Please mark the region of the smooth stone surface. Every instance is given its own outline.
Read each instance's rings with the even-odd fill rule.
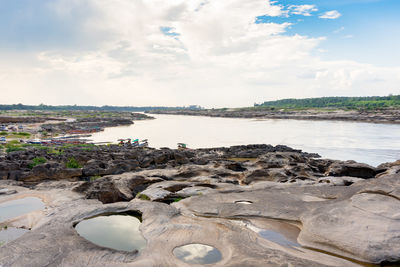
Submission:
[[[112,215],[108,216],[100,216],[82,221],[75,226],[76,230],[81,236],[93,243],[100,246],[128,252],[138,251],[142,249],[146,246],[146,241],[143,237],[139,229],[141,222],[135,217],[127,215]]]
[[[211,246],[200,244],[188,244],[190,245],[185,245],[174,249],[173,252],[176,257],[185,262],[191,264],[201,264],[201,265],[217,263],[223,258],[219,250]]]
[[[45,206],[41,199],[34,197],[25,197],[27,198],[18,199],[5,202],[0,204],[0,222],[34,211],[44,209]]]

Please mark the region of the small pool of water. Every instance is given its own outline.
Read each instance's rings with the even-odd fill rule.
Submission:
[[[249,205],[254,203],[251,201],[243,200],[239,200],[234,202],[237,204],[240,204]]]
[[[45,205],[42,201],[42,200],[36,197],[27,197],[25,198],[8,201],[3,203],[0,203],[0,222],[34,211],[44,209]]]
[[[0,230],[0,246],[1,246],[7,243],[20,237],[24,234],[30,230],[28,230],[19,228],[9,227],[8,228],[4,228]]]
[[[290,224],[276,220],[268,219],[264,219],[262,220],[254,220],[253,223],[248,222],[244,222],[245,226],[251,230],[255,232],[261,237],[284,247],[290,248],[297,247],[301,247],[301,245],[297,242],[297,238],[300,231],[300,229]]]
[[[203,265],[208,264],[213,264],[220,261],[222,259],[222,255],[219,250],[211,246],[200,244],[189,244],[182,246],[178,247],[173,250],[173,254],[179,259],[187,263],[192,264],[199,264]]]
[[[91,242],[99,246],[127,252],[139,251],[146,246],[146,242],[139,229],[141,222],[137,217],[129,215],[119,215],[115,214],[111,215],[99,216],[82,221],[75,226],[75,228],[79,235]]]
[[[283,235],[277,232],[270,230],[262,230],[257,233],[263,238],[278,244],[283,246],[286,247],[299,247],[302,246],[298,243],[294,241],[292,241],[288,239]]]

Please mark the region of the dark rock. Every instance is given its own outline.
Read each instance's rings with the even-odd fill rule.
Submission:
[[[375,177],[377,173],[375,168],[369,165],[360,163],[352,162],[336,162],[329,166],[328,170],[326,172],[326,176],[346,176],[357,177],[367,179]]]

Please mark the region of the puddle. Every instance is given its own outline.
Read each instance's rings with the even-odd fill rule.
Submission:
[[[28,230],[19,228],[9,227],[6,229],[4,229],[4,228],[0,230],[0,246],[1,246],[7,243],[20,237],[24,234],[30,230]]]
[[[0,204],[0,222],[28,213],[33,211],[40,210],[44,209],[45,205],[42,201],[41,199],[34,197],[25,197],[27,198],[18,199],[1,203]]]
[[[200,244],[191,244],[178,247],[173,250],[173,254],[179,259],[187,263],[192,264],[199,264],[203,265],[208,264],[212,264],[218,262],[223,258],[219,250],[211,246]]]
[[[240,200],[239,201],[235,201],[235,204],[242,204],[249,205],[254,203],[252,201]]]
[[[297,242],[297,238],[299,231],[297,227],[282,223],[278,222],[275,222],[275,225],[269,224],[264,228],[260,228],[250,223],[245,223],[246,227],[260,235],[263,238],[280,245],[289,248],[298,247],[302,246]]]
[[[75,226],[75,228],[79,235],[91,242],[99,246],[127,252],[139,251],[146,246],[146,242],[139,229],[141,222],[137,217],[130,215],[123,214],[108,215],[99,216],[82,221]]]
[[[295,226],[288,223],[277,220],[267,219],[262,220],[254,220],[250,222],[242,222],[247,228],[257,233],[261,237],[284,247],[294,249],[298,248],[304,252],[311,251],[338,258],[353,264],[356,264],[360,266],[370,267],[381,266],[398,266],[400,265],[392,264],[388,263],[379,265],[375,264],[362,262],[346,257],[331,253],[325,251],[302,246],[297,242],[297,238],[301,229]]]

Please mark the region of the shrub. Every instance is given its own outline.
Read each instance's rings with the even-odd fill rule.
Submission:
[[[90,177],[90,181],[92,182],[102,177],[103,176],[97,175],[92,176]]]
[[[32,159],[32,164],[31,162],[28,166],[31,170],[34,167],[38,165],[43,164],[47,162],[46,158],[42,157],[36,157]]]
[[[147,195],[139,193],[136,195],[136,198],[143,200],[150,200],[150,199]]]
[[[185,198],[179,197],[176,198],[175,199],[174,197],[173,202],[178,202],[183,199]]]
[[[24,132],[18,132],[20,133],[16,133],[15,135],[25,137],[29,137],[32,135],[30,133]]]
[[[1,131],[0,134],[0,136],[7,136],[8,134],[9,133],[5,131]]]
[[[73,158],[69,158],[69,159],[66,163],[66,167],[69,168],[74,168],[74,169],[78,168],[82,168],[82,166],[76,159],[72,157]]]
[[[16,151],[21,151],[25,149],[18,145],[8,144],[7,144],[6,147],[6,152],[8,153]]]

